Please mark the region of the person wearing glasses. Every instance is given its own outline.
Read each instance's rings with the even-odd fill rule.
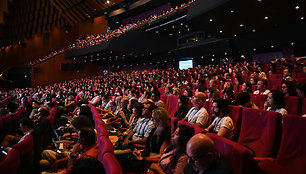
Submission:
[[[257,84],[257,90],[253,92],[255,93],[253,94],[262,94],[266,95],[271,91],[267,89],[268,84],[267,86],[267,80],[262,79],[258,81]]]
[[[187,144],[186,150],[188,158],[188,164],[185,169],[184,172],[186,174],[233,174],[233,170],[230,166],[215,149],[215,145],[212,139],[207,136],[203,134],[196,134],[191,138]]]

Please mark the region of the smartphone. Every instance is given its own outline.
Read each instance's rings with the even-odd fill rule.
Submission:
[[[63,153],[61,151],[57,149],[57,151],[56,152],[60,154]]]
[[[6,155],[7,155],[7,152],[4,150],[2,150],[2,153]]]

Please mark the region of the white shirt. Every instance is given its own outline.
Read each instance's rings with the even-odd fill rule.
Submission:
[[[207,125],[209,119],[209,115],[205,108],[203,107],[202,107],[198,110],[195,109],[195,107],[192,107],[188,112],[186,116],[187,117],[187,121],[190,123],[194,124],[198,123],[203,126],[203,127]]]
[[[271,91],[267,89],[262,93],[259,92],[261,91],[258,90],[254,91],[253,95],[254,94],[260,94],[266,95]]]

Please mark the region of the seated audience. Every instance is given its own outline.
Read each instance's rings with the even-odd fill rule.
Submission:
[[[267,89],[267,81],[263,79],[262,79],[258,81],[257,84],[257,90],[253,92],[255,93],[252,94],[265,94],[265,95],[269,93],[271,91]]]
[[[242,84],[241,91],[241,92],[245,92],[252,93],[252,84],[249,82],[245,82]]]
[[[154,103],[157,107],[161,107],[164,108],[165,106],[164,102],[160,100],[160,94],[161,96],[160,92],[155,90],[155,91],[152,92],[152,99]]]
[[[237,105],[235,100],[234,99],[234,94],[233,90],[232,90],[228,88],[226,88],[225,90],[224,88],[223,95],[223,99],[230,105]]]
[[[181,120],[186,116],[189,110],[188,104],[189,106],[189,101],[188,97],[184,96],[179,96],[178,103],[178,109],[174,114],[174,116]]]
[[[211,125],[206,129],[209,132],[214,133],[218,135],[226,138],[231,139],[233,135],[234,127],[233,120],[228,116],[227,115],[229,111],[229,107],[227,102],[223,99],[218,99],[214,101],[212,105],[212,114],[215,118]]]
[[[166,148],[161,157],[159,161],[159,163],[152,163],[149,168],[149,172],[151,170],[158,174],[169,173],[183,173],[188,161],[188,158],[186,154],[186,147],[187,143],[192,136],[194,135],[194,131],[191,127],[184,125],[179,125],[175,132],[173,133],[172,138],[172,144]]]
[[[294,82],[292,81],[283,81],[281,84],[281,88],[284,95],[285,96],[297,96],[296,86]]]
[[[201,92],[197,93],[196,93],[192,99],[192,102],[194,106],[189,110],[187,114],[183,120],[195,125],[203,128],[207,127],[208,122],[209,118],[209,115],[205,108],[203,106],[204,103],[206,98],[207,98],[205,94]]]
[[[246,92],[242,92],[238,94],[237,97],[237,105],[244,107],[245,107],[256,109],[260,109],[255,105],[256,104],[251,101],[250,94]]]
[[[273,90],[272,92],[271,90],[267,97],[267,99],[264,105],[264,110],[276,112],[282,113],[280,114],[284,115],[288,114],[285,108],[284,97],[283,98],[284,94],[283,93],[277,90]]]
[[[305,83],[301,83],[297,86],[296,91],[299,97],[305,98],[306,96],[306,84]]]
[[[188,164],[184,171],[185,174],[219,174],[233,174],[233,171],[229,164],[225,161],[221,155],[216,151],[214,141],[207,136],[203,134],[196,134],[191,138],[187,144],[186,150],[189,160],[188,159]]]

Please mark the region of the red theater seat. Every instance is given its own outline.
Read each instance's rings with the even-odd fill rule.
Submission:
[[[205,132],[206,133],[205,129],[202,128],[188,122],[182,121],[178,121],[178,125],[177,123],[178,127],[180,125],[186,125],[190,127],[194,128],[194,132],[195,134]]]
[[[242,120],[240,133],[239,138],[237,142],[247,147],[254,152],[255,157],[275,157],[277,153],[280,142],[281,134],[282,117],[280,113],[248,108],[243,108],[242,115]]]
[[[208,136],[214,141],[216,149],[231,166],[235,174],[248,174],[255,173],[254,170],[253,154],[245,147],[239,144],[220,136],[210,133],[205,134]]]
[[[295,96],[285,96],[284,99],[285,103],[285,107],[289,115],[290,114],[299,115],[301,113],[302,101],[303,103],[302,98]]]
[[[114,155],[113,153],[105,153],[103,156],[102,164],[103,164],[106,171],[106,174],[122,174],[122,170],[120,165],[118,161]]]
[[[213,121],[212,118],[212,109],[211,111],[213,102],[209,101],[205,101],[203,106],[207,111],[209,115],[209,121],[207,126],[209,126],[212,122]]]
[[[167,109],[170,117],[173,117],[175,112],[178,110],[178,98],[179,100],[178,96],[168,96],[167,99],[167,105],[168,105]]]
[[[4,174],[16,174],[17,171],[20,165],[20,161],[21,161],[20,157],[20,153],[18,149],[14,149],[13,147],[13,149],[9,151],[9,152],[4,160],[0,162],[0,172]]]
[[[238,139],[241,127],[242,113],[242,107],[237,106],[229,105],[229,113],[228,115],[232,118],[234,125],[235,128],[234,131],[232,139],[233,141],[237,141]]]
[[[304,135],[306,122],[306,118],[298,116],[293,116],[285,115],[283,118],[283,130],[281,143],[279,151],[276,159],[272,159],[260,161],[258,165],[261,170],[268,174],[306,174],[306,167],[305,163],[306,159],[306,153],[305,149],[306,145],[306,136]]]
[[[14,145],[13,148],[15,148],[19,150],[21,156],[29,154],[33,149],[34,146],[33,137],[32,135],[27,135],[23,141]]]
[[[171,134],[174,133],[177,127],[177,126],[179,119],[175,117],[171,117]]]
[[[302,111],[302,115],[306,114],[306,98],[304,98],[303,102]]]
[[[264,109],[264,104],[266,100],[267,95],[255,94],[250,94],[251,100],[253,102],[254,102],[256,106],[260,109]]]

